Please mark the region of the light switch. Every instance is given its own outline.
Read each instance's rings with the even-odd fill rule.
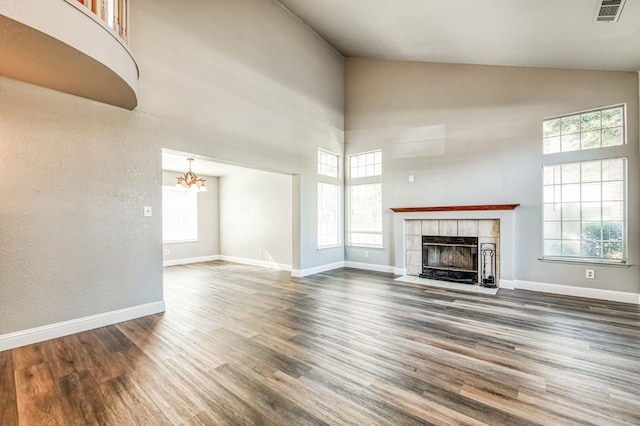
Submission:
[[[152,216],[152,207],[150,206],[144,206],[144,215],[145,217],[149,217]]]

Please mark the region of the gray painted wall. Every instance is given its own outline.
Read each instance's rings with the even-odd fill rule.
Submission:
[[[345,121],[346,155],[378,148],[383,148],[383,200],[385,249],[369,251],[369,258],[363,256],[364,249],[347,248],[347,260],[394,266],[393,228],[391,207],[520,203],[515,215],[515,279],[520,280],[634,292],[640,292],[640,224],[637,219],[640,214],[640,199],[638,115],[638,77],[636,73],[608,72],[418,63],[357,59],[347,59],[345,70]],[[543,161],[541,142],[541,120],[545,118],[620,103],[627,103],[628,133],[626,146],[607,148],[609,155],[628,157],[629,260],[634,265],[628,268],[590,265],[596,272],[596,280],[585,279],[586,266],[541,262],[541,177]],[[424,140],[421,154],[403,158],[397,143]],[[556,154],[554,162],[588,159],[594,152]],[[415,183],[408,182],[409,175],[415,175]]]
[[[260,169],[300,176],[300,203],[295,206],[300,222],[294,234],[293,267],[301,269],[344,260],[342,248],[320,255],[316,248],[316,151],[318,147],[342,154],[344,134],[343,58],[325,42],[277,3],[265,0],[192,1],[187,8],[181,2],[140,0],[131,3],[131,41],[141,72],[138,110],[159,118],[164,140],[163,147]]]
[[[161,165],[160,147],[155,147],[157,120],[124,110],[0,77],[0,210],[0,335],[8,333],[162,300],[160,171]],[[143,217],[144,205],[153,207],[154,216]]]
[[[198,198],[198,240],[191,242],[179,242],[163,244],[163,261],[169,261],[202,257],[211,256],[220,254],[219,230],[218,189],[218,178],[210,176],[198,175],[198,177],[206,179],[207,192],[199,192],[197,196]],[[184,174],[168,171],[162,171],[162,185],[175,186],[177,176],[184,176]],[[166,250],[169,250],[169,255],[166,254]]]
[[[270,263],[272,267],[285,266],[291,267],[293,252],[293,225],[292,210],[293,206],[292,191],[292,176],[255,170],[249,170],[225,176],[220,178],[220,211],[221,255]]]
[[[162,300],[161,183],[161,151],[163,147],[296,175],[299,225],[294,233],[293,267],[309,267],[327,262],[317,253],[315,215],[315,164],[317,147],[343,152],[343,58],[280,5],[266,0],[192,1],[188,7],[176,1],[135,0],[131,5],[131,46],[140,67],[139,107],[131,112],[0,77],[0,273],[0,335],[72,319]],[[142,208],[151,205],[155,216],[145,219]],[[344,252],[336,249],[330,260],[343,260]]]

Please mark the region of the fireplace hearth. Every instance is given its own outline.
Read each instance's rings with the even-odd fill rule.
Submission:
[[[422,272],[419,277],[476,285],[478,282],[478,237],[442,236],[434,236],[422,235]]]

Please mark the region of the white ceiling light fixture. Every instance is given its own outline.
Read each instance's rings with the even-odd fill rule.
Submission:
[[[187,161],[189,161],[189,171],[184,174],[186,175],[177,177],[177,182],[176,187],[187,190],[195,192],[207,192],[204,179],[198,178],[196,174],[192,172],[191,168],[191,164],[194,160],[194,158],[187,158]]]
[[[626,0],[600,0],[598,6],[596,10],[596,16],[595,18],[596,22],[617,22],[619,19],[623,8],[625,4]]]

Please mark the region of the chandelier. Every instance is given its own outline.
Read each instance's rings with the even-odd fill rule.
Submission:
[[[207,188],[205,186],[205,180],[197,177],[191,170],[191,163],[195,160],[192,158],[187,158],[187,161],[189,161],[189,171],[184,174],[186,175],[177,177],[177,182],[176,187],[194,192],[207,192]]]

